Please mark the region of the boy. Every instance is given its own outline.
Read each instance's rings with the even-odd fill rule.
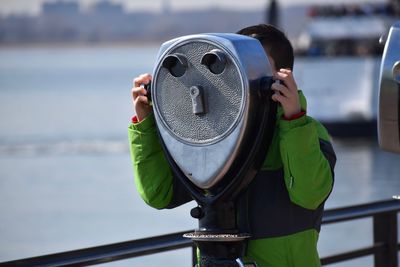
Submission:
[[[266,158],[260,171],[237,202],[237,223],[241,232],[250,233],[252,237],[248,244],[246,255],[260,267],[267,266],[277,267],[294,266],[304,267],[321,266],[317,250],[317,243],[324,204],[333,187],[333,170],[336,159],[328,134],[321,124],[306,115],[306,102],[304,96],[298,89],[292,73],[294,59],[292,46],[284,34],[273,26],[262,24],[241,29],[238,33],[256,38],[261,42],[268,56],[272,69],[274,78],[282,82],[271,85],[274,92],[272,99],[280,104],[278,108],[276,125],[273,138]],[[129,128],[129,135],[137,189],[146,203],[158,209],[175,207],[191,200],[190,196],[173,176],[162,151],[155,128],[154,118],[146,96],[146,91],[139,85],[151,82],[150,74],[143,74],[135,79],[132,91],[133,102],[136,113]]]

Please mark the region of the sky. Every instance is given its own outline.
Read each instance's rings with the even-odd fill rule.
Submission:
[[[164,2],[168,2],[172,10],[174,10],[208,8],[217,6],[223,8],[246,9],[251,9],[264,8],[269,1],[270,0],[189,0],[110,0],[111,2],[122,3],[127,10],[150,10],[157,11],[161,10],[162,4]],[[40,13],[40,7],[43,2],[54,2],[57,0],[0,0],[0,14],[4,15],[15,14],[36,14]],[[283,6],[297,4],[306,4],[317,3],[321,4],[328,3],[358,3],[375,2],[387,2],[384,0],[278,0],[278,3]],[[102,0],[62,0],[65,1],[78,1],[84,9],[92,4]]]

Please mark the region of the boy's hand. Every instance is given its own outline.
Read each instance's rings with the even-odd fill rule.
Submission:
[[[133,87],[131,90],[132,94],[132,98],[134,109],[135,110],[138,121],[142,121],[145,117],[151,113],[152,109],[152,108],[149,103],[147,96],[147,91],[140,85],[150,83],[152,78],[150,74],[142,74],[134,79],[133,83]]]
[[[275,79],[282,81],[282,84],[276,83],[272,83],[271,89],[275,92],[272,97],[272,100],[280,103],[284,111],[284,115],[287,119],[300,112],[301,112],[301,108],[299,98],[297,86],[295,81],[291,70],[287,69],[280,69],[276,74]]]

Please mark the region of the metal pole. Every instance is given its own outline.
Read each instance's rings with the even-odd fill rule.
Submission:
[[[266,19],[267,23],[273,25],[277,27],[279,27],[279,8],[278,4],[276,0],[270,0],[270,3],[266,13]]]
[[[384,243],[384,248],[375,253],[374,261],[375,263],[375,267],[398,267],[398,262],[397,235],[398,237],[397,228],[397,212],[392,212],[388,213],[378,214],[373,217],[374,243]]]
[[[391,5],[392,5],[396,16],[400,16],[400,0],[391,0],[389,1]]]

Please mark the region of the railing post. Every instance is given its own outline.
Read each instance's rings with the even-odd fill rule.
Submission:
[[[375,252],[374,263],[375,261],[375,267],[398,267],[398,261],[397,238],[397,212],[391,212],[389,213],[377,214],[373,216],[374,243],[384,243],[384,249]]]

